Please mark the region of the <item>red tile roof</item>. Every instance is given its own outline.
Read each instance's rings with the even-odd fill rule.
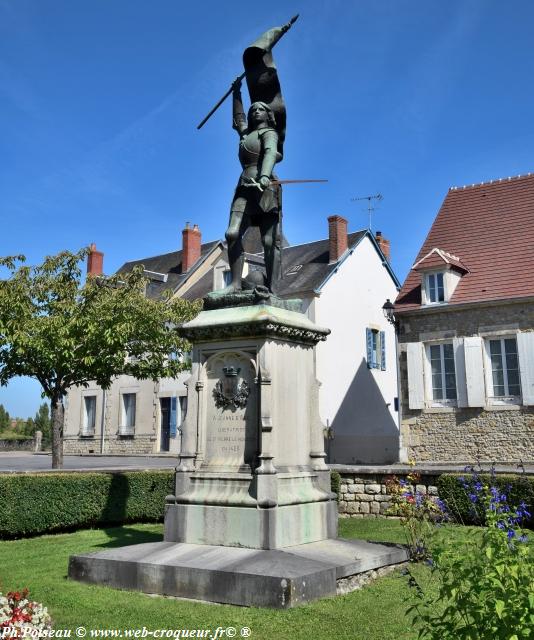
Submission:
[[[534,296],[534,175],[529,175],[493,181],[467,187],[450,189],[423,245],[415,261],[420,261],[436,247],[460,259],[460,264],[469,270],[461,278],[450,300],[450,304],[476,302]],[[403,284],[396,301],[396,308],[399,312],[419,308],[421,304],[421,274],[412,268]]]

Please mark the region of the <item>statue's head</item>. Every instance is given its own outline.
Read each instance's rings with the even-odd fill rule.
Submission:
[[[268,127],[276,129],[276,121],[275,116],[271,108],[266,103],[258,101],[253,103],[250,107],[248,113],[248,128],[251,130],[256,129],[261,124],[266,124]]]

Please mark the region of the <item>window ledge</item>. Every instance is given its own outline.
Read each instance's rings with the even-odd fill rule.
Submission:
[[[517,403],[509,404],[490,404],[485,406],[485,411],[517,411],[521,409],[524,405]]]
[[[81,438],[88,439],[94,439],[95,435],[95,433],[94,432],[88,433],[80,432],[79,435]]]
[[[457,407],[455,406],[430,406],[432,407],[427,407],[422,411],[425,413],[454,413]]]

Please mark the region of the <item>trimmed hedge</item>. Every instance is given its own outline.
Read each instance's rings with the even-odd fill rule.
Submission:
[[[475,509],[469,498],[469,491],[460,483],[459,478],[463,477],[471,486],[474,482],[468,471],[466,473],[446,474],[441,475],[437,481],[438,493],[440,497],[445,503],[449,511],[458,522],[465,524],[483,524],[483,513],[479,506]],[[532,514],[528,521],[523,522],[523,526],[534,529],[534,477],[523,475],[497,475],[492,478],[489,474],[479,474],[478,476],[481,481],[489,486],[494,486],[507,495],[508,503],[516,508],[523,501],[527,506],[527,510]]]
[[[28,436],[11,431],[6,431],[1,433],[0,434],[0,440],[7,440],[11,441],[16,440],[29,441],[34,439],[33,436]]]
[[[165,496],[174,493],[174,473],[170,471],[122,472],[31,474],[0,474],[0,538],[14,538],[94,526],[117,525],[129,522],[162,521],[164,512]]]

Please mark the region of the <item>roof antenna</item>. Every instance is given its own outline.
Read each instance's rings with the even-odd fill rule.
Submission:
[[[366,200],[368,201],[367,210],[369,218],[368,229],[371,232],[372,224],[372,213],[376,208],[371,206],[371,201],[374,200],[381,201],[384,197],[379,193],[377,194],[368,196],[351,198],[351,201],[359,201]]]

